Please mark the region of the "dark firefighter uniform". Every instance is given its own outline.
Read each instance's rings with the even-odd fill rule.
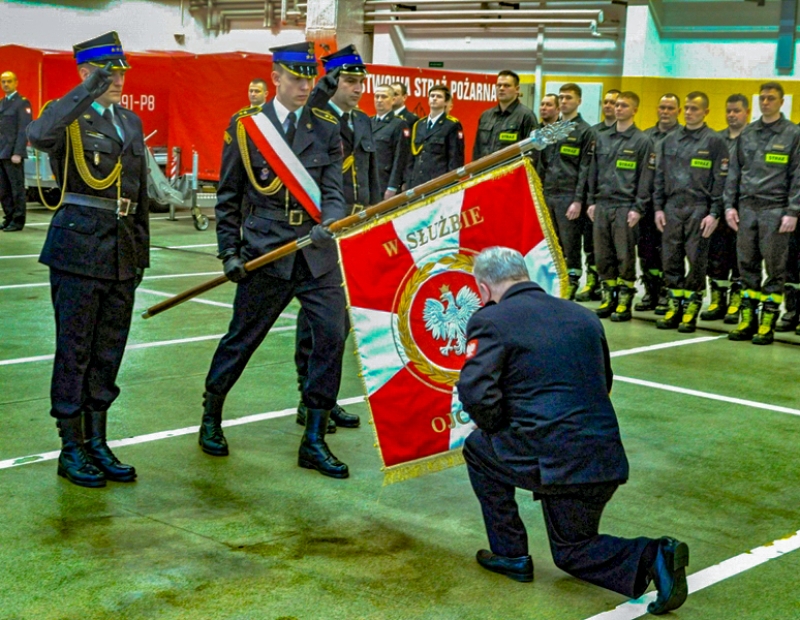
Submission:
[[[597,272],[593,238],[593,223],[587,214],[585,204],[580,216],[582,244],[586,258],[587,274],[584,286],[577,292],[575,299],[581,302],[600,300],[600,282]],[[591,127],[592,133],[592,142],[589,156],[592,158],[598,134],[611,130],[615,125],[608,126],[602,121]]]
[[[133,467],[120,465],[105,445],[105,415],[121,391],[115,383],[128,337],[136,287],[149,263],[149,235],[146,155],[141,121],[134,113],[115,104],[106,109],[94,99],[103,94],[111,80],[99,93],[87,87],[97,75],[112,75],[104,69],[89,76],[86,81],[44,108],[40,117],[28,126],[28,137],[34,148],[47,152],[63,196],[63,204],[53,217],[39,260],[50,268],[51,295],[56,319],[56,348],[51,388],[51,415],[59,420],[63,445],[58,472],[81,486],[105,486],[105,478],[130,482],[137,476]],[[77,65],[111,65],[116,71],[129,68],[115,31],[74,47]],[[83,441],[80,417],[87,426],[85,454],[70,444]]]
[[[800,214],[800,128],[781,115],[780,120],[768,125],[760,119],[747,126],[740,135],[735,149],[731,152],[730,170],[724,194],[725,209],[738,211],[737,258],[744,289],[740,321],[728,337],[734,340],[752,339],[757,344],[770,344],[774,337],[773,330],[783,295],[791,234],[778,232],[784,215],[796,217]],[[761,301],[763,306],[760,316],[760,325],[756,325],[755,313]],[[766,280],[762,282],[762,259],[766,270]]]
[[[666,313],[667,298],[664,284],[662,262],[662,242],[661,233],[655,225],[652,205],[639,224],[638,253],[645,293],[641,301],[634,308],[641,311],[655,310],[656,314],[662,315]],[[644,130],[644,134],[650,139],[654,149],[669,135],[682,126],[678,123],[666,131],[662,131],[657,123],[656,125]]]
[[[736,255],[736,232],[723,221],[715,230],[710,239],[707,275],[711,293],[710,305],[700,316],[701,320],[713,320],[724,319],[725,323],[737,324],[742,294],[742,290]],[[729,153],[734,150],[738,137],[732,139],[727,128],[718,133],[725,142]]]
[[[410,129],[407,123],[400,117],[389,112],[381,118],[377,116],[371,118],[373,138],[375,142],[377,151],[377,165],[379,192],[382,198],[387,189],[400,190],[403,184],[409,156]]]
[[[598,315],[604,318],[612,314],[612,320],[622,321],[631,319],[630,304],[634,291],[636,268],[635,264],[638,224],[633,228],[629,227],[627,221],[628,212],[635,209],[643,218],[650,209],[653,170],[655,166],[651,142],[637,126],[633,125],[624,131],[618,131],[616,126],[609,131],[598,135],[589,171],[587,205],[596,205],[594,216],[594,244],[598,273],[603,285],[603,298],[597,310]]]
[[[19,156],[24,160],[27,156],[27,144],[26,129],[31,120],[31,105],[27,98],[17,92],[0,99],[0,201],[4,214],[3,222],[0,228],[10,231],[21,230],[24,226],[26,219],[26,197],[23,161],[16,165],[11,159],[13,155]]]
[[[318,469],[327,475],[347,477],[347,466],[337,461],[328,469],[331,454],[320,454],[320,461],[309,462],[302,455],[308,439],[321,450],[330,410],[336,403],[340,381],[345,335],[345,299],[335,246],[313,244],[245,275],[239,273],[232,318],[228,332],[219,343],[206,379],[206,390],[200,443],[204,451],[215,456],[228,455],[228,448],[220,426],[224,399],[243,372],[250,358],[291,300],[297,298],[306,314],[313,336],[307,379],[302,388],[302,401],[312,412],[301,446],[300,466]],[[232,262],[248,261],[269,251],[318,231],[310,215],[288,190],[248,135],[241,117],[225,131],[216,209],[219,256],[227,267]],[[342,149],[338,120],[329,111],[305,106],[291,112],[275,98],[264,105],[261,112],[276,128],[320,189],[321,221],[339,220],[346,215],[342,186]],[[317,75],[312,43],[273,48],[273,61],[285,71],[306,79]]]
[[[404,107],[400,109],[392,112],[393,115],[400,118],[405,121],[410,129],[419,118],[417,115],[407,109]]]
[[[571,220],[567,218],[568,207],[574,202],[581,203],[581,214],[586,209],[586,189],[594,135],[588,123],[578,114],[572,121],[573,129],[569,136],[545,148],[541,153],[539,159],[538,172],[542,182],[544,196],[564,254],[568,271],[570,291],[568,298],[573,299],[577,291],[581,273],[581,241],[583,224],[580,218]]]
[[[528,138],[531,132],[539,126],[535,114],[518,99],[502,110],[499,104],[485,111],[481,115],[474,144],[472,157],[473,161]]]
[[[694,131],[681,126],[662,140],[656,148],[656,166],[653,199],[653,207],[656,212],[663,211],[666,221],[662,237],[662,260],[665,284],[669,292],[668,311],[656,324],[661,328],[673,328],[679,326],[681,332],[694,332],[704,293],[710,240],[702,236],[700,223],[709,214],[719,220],[723,213],[722,196],[728,169],[728,150],[722,137],[705,125]],[[689,266],[688,275],[683,264],[688,260]]]
[[[381,201],[382,195],[379,188],[376,149],[370,118],[357,108],[346,114],[329,100],[326,109],[338,120],[344,157],[342,165],[344,200],[349,211],[354,213]],[[353,75],[359,78],[366,77],[366,66],[352,44],[334,53],[321,59],[326,73],[339,69],[338,75]],[[305,312],[301,307],[297,321],[295,360],[300,386],[307,380],[309,363],[313,342],[311,329]],[[328,432],[335,432],[336,426],[354,428],[360,425],[359,417],[346,411],[336,403],[331,410]],[[305,408],[301,400],[298,409],[297,423],[305,424]],[[345,335],[350,331],[349,317],[345,315]]]
[[[462,125],[456,118],[442,113],[429,129],[430,117],[420,118],[413,126],[411,132],[411,155],[407,171],[406,182],[409,189],[413,188],[464,165],[464,142]]]

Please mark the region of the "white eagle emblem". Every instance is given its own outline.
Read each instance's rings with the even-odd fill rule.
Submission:
[[[432,298],[426,299],[423,314],[426,330],[430,331],[435,340],[446,340],[446,345],[440,348],[440,352],[446,356],[453,352],[457,355],[463,355],[466,350],[466,328],[468,321],[472,314],[480,308],[480,300],[477,294],[467,286],[463,286],[455,298],[448,285],[440,287],[441,301]]]

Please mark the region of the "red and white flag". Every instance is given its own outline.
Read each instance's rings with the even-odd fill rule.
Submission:
[[[472,270],[475,255],[485,248],[498,245],[514,248],[523,254],[531,277],[549,293],[560,296],[567,286],[566,267],[541,194],[540,182],[528,160],[523,159],[447,189],[422,202],[388,215],[369,226],[338,238],[339,247],[355,339],[368,402],[388,483],[463,462],[460,449],[474,425],[460,406],[455,387],[462,366],[471,348],[464,335],[468,318],[481,305]]]

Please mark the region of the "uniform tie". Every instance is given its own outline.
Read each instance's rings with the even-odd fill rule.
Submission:
[[[433,128],[434,124],[433,120],[429,118],[429,119],[427,127],[428,131],[429,131]]]
[[[121,129],[115,121],[115,118],[110,109],[106,108],[102,114],[103,118],[111,124],[115,129],[118,135],[122,139],[123,137]]]
[[[296,116],[294,112],[292,112],[287,116],[286,123],[286,140],[289,145],[292,146],[296,131]]]
[[[350,112],[344,112],[340,118],[341,134],[345,149],[345,154],[348,155],[354,150],[354,133],[349,124],[350,116]]]

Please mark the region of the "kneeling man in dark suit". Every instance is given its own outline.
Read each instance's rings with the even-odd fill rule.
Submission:
[[[528,551],[527,535],[515,499],[515,487],[531,490],[535,500],[540,500],[555,565],[571,575],[632,598],[639,598],[654,580],[658,595],[647,611],[658,615],[681,606],[687,597],[685,568],[688,564],[688,545],[669,537],[626,539],[597,533],[602,512],[619,485],[628,479],[628,465],[615,412],[609,397],[612,381],[609,351],[601,323],[590,309],[549,295],[530,279],[521,253],[508,248],[494,247],[479,253],[473,270],[484,307],[473,315],[467,326],[467,359],[460,376],[458,391],[461,403],[478,427],[467,439],[463,450],[471,482],[481,506],[491,549],[478,551],[477,560],[482,567],[520,581],[533,581],[533,564]]]

